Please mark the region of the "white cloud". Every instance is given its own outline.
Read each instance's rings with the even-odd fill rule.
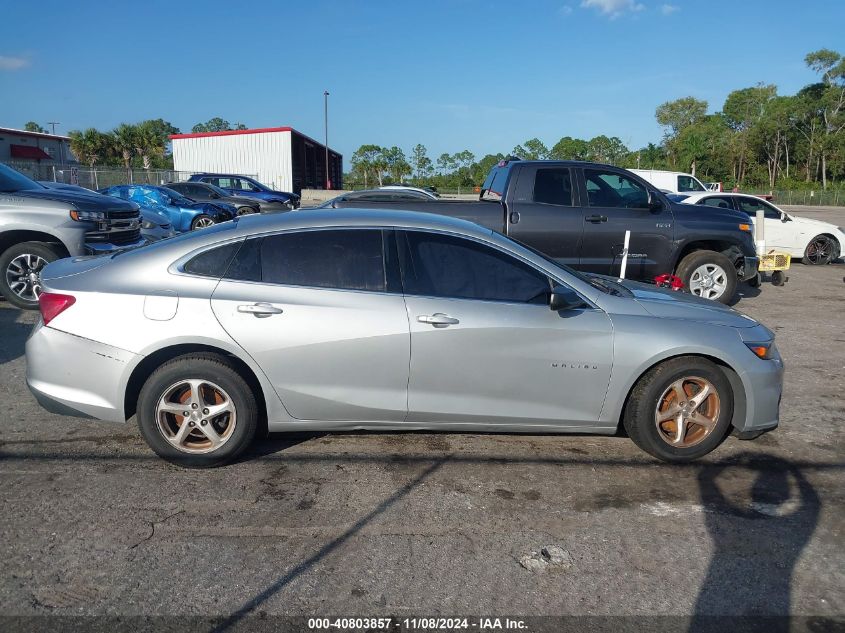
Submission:
[[[634,0],[583,0],[581,4],[582,8],[593,8],[599,11],[603,15],[613,19],[618,17],[625,13],[642,11],[645,7]]]
[[[676,12],[680,10],[680,7],[675,5],[669,4],[663,4],[660,9],[661,13],[664,15],[669,15]]]
[[[568,5],[563,5],[559,10],[559,15],[564,16],[569,16],[573,11],[572,7]]]
[[[6,56],[0,55],[0,71],[17,71],[30,65],[30,60],[24,57],[16,56]]]

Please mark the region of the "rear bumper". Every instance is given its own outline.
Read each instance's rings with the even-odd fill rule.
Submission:
[[[44,326],[38,323],[26,344],[27,371],[26,376],[27,385],[40,404],[49,411],[66,415],[84,416],[113,421],[125,421],[123,404],[125,387],[129,370],[138,362],[138,355],[110,346]]]

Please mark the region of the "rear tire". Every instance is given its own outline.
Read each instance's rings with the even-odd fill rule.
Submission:
[[[710,452],[724,440],[730,427],[733,414],[733,392],[727,378],[718,365],[702,357],[686,356],[666,361],[648,371],[634,386],[624,412],[623,425],[629,436],[638,447],[660,460],[677,463],[694,460]],[[705,386],[711,391],[698,403]]]
[[[62,253],[55,247],[49,244],[38,242],[25,242],[10,247],[0,255],[0,293],[13,305],[19,308],[31,310],[38,309],[38,297],[41,291],[40,273],[46,265],[63,257]]]
[[[205,468],[221,466],[233,460],[251,444],[256,435],[259,413],[255,395],[241,375],[221,356],[213,354],[192,354],[173,359],[160,366],[146,381],[138,396],[137,419],[142,436],[153,451],[167,461],[187,468]]]
[[[738,282],[738,278],[734,264],[723,254],[708,250],[700,250],[689,254],[683,258],[677,268],[677,276],[681,278],[685,288],[689,293],[725,304],[729,303],[735,295]]]

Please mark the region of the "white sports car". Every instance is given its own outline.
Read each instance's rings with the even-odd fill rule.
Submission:
[[[746,194],[715,192],[693,194],[680,201],[685,204],[737,209],[749,214],[754,222],[758,210],[764,210],[764,233],[766,248],[787,252],[794,258],[800,258],[804,264],[828,264],[842,255],[845,248],[845,227],[839,227],[822,221],[791,215],[772,204],[756,196]]]

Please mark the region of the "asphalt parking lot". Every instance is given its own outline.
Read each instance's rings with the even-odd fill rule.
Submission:
[[[24,341],[37,316],[0,305],[0,397],[5,409],[0,428],[0,612],[5,615],[225,615],[231,624],[259,614],[363,616],[477,615],[504,616],[583,615],[673,616],[686,615],[809,616],[792,630],[842,630],[845,607],[845,463],[843,459],[845,400],[845,264],[822,267],[794,264],[785,287],[743,288],[736,307],[774,329],[787,369],[780,429],[751,442],[730,438],[707,458],[686,466],[661,465],[623,437],[394,433],[320,434],[270,437],[233,465],[210,471],[184,471],[153,456],[134,426],[58,417],[42,411],[25,388]],[[845,225],[845,209],[805,214]]]

